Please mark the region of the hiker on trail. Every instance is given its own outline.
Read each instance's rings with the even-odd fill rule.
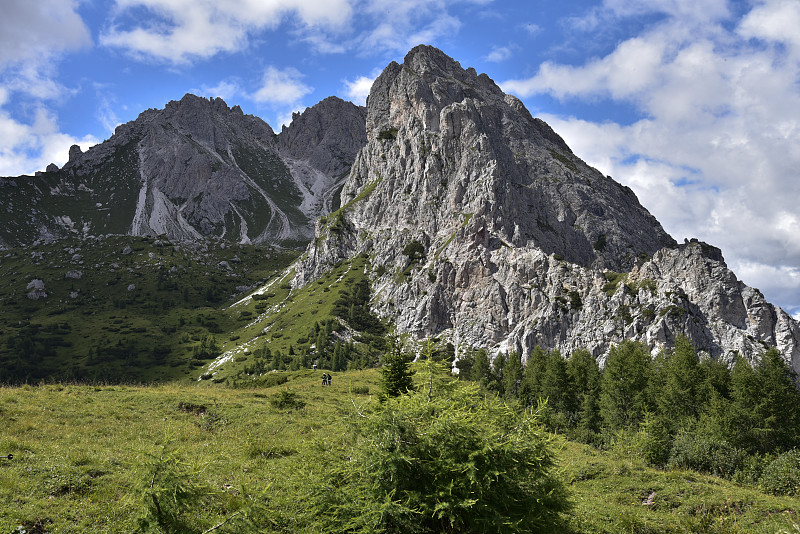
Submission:
[[[322,378],[322,384],[323,386],[328,385],[328,381],[327,374],[325,373],[323,373]]]
[[[313,370],[316,371],[317,369],[317,365],[315,362],[313,365]]]
[[[327,376],[328,385],[331,386],[332,376],[329,372]]]

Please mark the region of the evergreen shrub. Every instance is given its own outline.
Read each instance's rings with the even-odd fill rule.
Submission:
[[[681,431],[676,436],[669,456],[668,467],[690,469],[726,478],[731,478],[737,470],[745,465],[748,454],[745,450],[736,447],[721,438],[703,436],[689,431]]]
[[[793,449],[778,456],[766,465],[760,480],[759,484],[764,491],[776,495],[800,495],[800,449]]]
[[[300,409],[304,408],[306,404],[303,400],[298,398],[297,393],[287,389],[279,392],[270,399],[270,403],[276,408],[281,409]]]
[[[529,410],[520,415],[496,397],[482,393],[477,384],[454,381],[437,386],[432,392],[426,388],[388,399],[378,411],[354,417],[354,439],[348,453],[348,461],[329,467],[325,482],[316,489],[313,516],[323,518],[325,532],[374,533],[399,533],[486,532],[511,533],[560,531],[559,513],[569,508],[563,487],[553,472],[553,459],[545,433],[539,428],[537,412]]]

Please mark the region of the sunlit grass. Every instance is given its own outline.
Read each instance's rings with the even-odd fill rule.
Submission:
[[[46,532],[128,532],[136,529],[136,518],[144,512],[141,490],[153,476],[147,459],[161,453],[165,444],[188,464],[200,469],[202,481],[215,490],[196,515],[198,527],[207,528],[222,521],[244,505],[244,496],[260,494],[272,520],[264,532],[308,532],[303,501],[325,466],[318,463],[345,461],[337,451],[346,440],[347,418],[369,413],[380,390],[380,374],[375,370],[334,373],[333,386],[323,387],[316,372],[306,370],[287,374],[289,382],[271,389],[243,389],[177,384],[147,387],[51,385],[0,388],[0,455],[13,454],[13,460],[0,459],[0,533],[10,532],[18,525],[42,525]],[[686,471],[658,471],[639,462],[556,437],[559,471],[570,491],[573,507],[567,522],[575,532],[791,532],[799,522],[800,499],[775,497],[713,477]],[[286,388],[307,404],[300,410],[279,410],[269,401]]]

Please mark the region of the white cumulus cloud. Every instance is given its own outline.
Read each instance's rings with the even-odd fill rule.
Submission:
[[[89,135],[79,139],[61,132],[56,117],[51,109],[53,101],[62,100],[75,92],[57,81],[55,64],[64,54],[91,46],[92,42],[89,30],[77,10],[80,2],[73,0],[42,0],[38,1],[8,0],[3,3],[0,18],[0,176],[16,176],[42,170],[51,162],[61,165],[67,161],[69,147],[74,143],[86,148],[98,141]]]
[[[485,57],[486,61],[493,62],[500,62],[504,61],[508,59],[512,56],[512,50],[508,47],[496,47]]]
[[[358,105],[365,105],[371,89],[377,75],[373,76],[361,76],[352,81],[345,81],[345,96],[354,103]]]
[[[27,0],[8,0],[3,2],[0,20],[0,68],[13,64],[27,62],[39,62],[44,58],[63,51],[78,49],[91,44],[90,33],[77,11],[78,2],[74,0],[39,0],[34,2]]]
[[[278,28],[287,29],[296,41],[306,43],[314,52],[329,54],[351,52],[367,55],[404,52],[421,43],[433,44],[441,39],[455,36],[463,24],[458,11],[491,4],[493,0],[228,0],[221,2],[214,0],[115,0],[114,18],[99,38],[101,44],[125,51],[137,59],[157,61],[175,65],[184,65],[207,59],[219,54],[240,52],[256,41],[270,38]]]
[[[209,86],[203,85],[197,92],[198,94],[209,97],[217,98],[221,98],[230,105],[238,95],[242,94],[242,89],[237,81],[229,80],[223,80],[213,86]]]
[[[359,5],[359,14],[366,23],[360,23],[365,27],[355,39],[356,46],[362,52],[398,52],[403,53],[421,43],[434,43],[440,38],[456,34],[461,26],[461,20],[452,14],[450,8],[458,0],[399,0],[395,1],[385,0],[367,0]]]
[[[738,29],[739,33],[744,37],[761,39],[773,42],[787,44],[795,54],[800,53],[800,11],[800,4],[795,0],[777,0],[763,3],[754,8],[745,18]]]
[[[84,151],[99,141],[91,135],[79,139],[60,132],[55,117],[43,107],[37,108],[30,123],[21,122],[13,118],[2,106],[6,103],[7,92],[0,88],[0,139],[4,140],[0,146],[0,176],[15,176],[25,174],[30,175],[39,170],[44,170],[48,164],[55,163],[60,166],[67,162],[69,147],[74,144],[79,144]]]
[[[300,72],[293,68],[289,68],[281,70],[269,65],[265,71],[259,88],[252,96],[253,100],[259,103],[284,104],[292,104],[297,102],[304,96],[314,90],[300,81],[303,76]]]
[[[100,38],[104,45],[121,48],[137,56],[178,64],[187,63],[197,58],[207,58],[222,52],[234,52],[246,48],[250,35],[261,30],[272,29],[288,19],[302,28],[313,29],[341,27],[352,15],[351,0],[230,0],[223,2],[212,0],[116,0],[116,21]],[[147,14],[146,18],[141,17],[142,10]]]

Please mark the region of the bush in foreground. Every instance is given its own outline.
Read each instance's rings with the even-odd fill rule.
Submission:
[[[431,395],[424,390],[388,399],[377,412],[358,418],[348,460],[327,470],[325,482],[316,494],[316,516],[325,518],[325,530],[329,532],[416,533],[540,532],[557,529],[559,513],[568,508],[563,488],[551,472],[553,460],[545,434],[538,428],[537,413],[530,411],[520,415],[493,396],[486,397],[476,385],[454,382],[441,387]]]
[[[800,449],[793,449],[778,456],[768,464],[766,466],[760,480],[760,486],[765,492],[777,495],[800,495]]]

